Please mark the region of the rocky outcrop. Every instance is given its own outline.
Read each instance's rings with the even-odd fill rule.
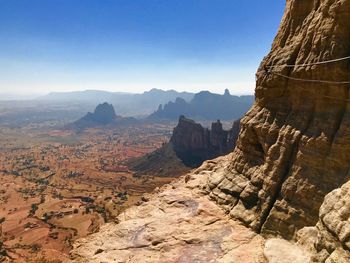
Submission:
[[[240,119],[234,121],[232,126],[231,129],[228,130],[228,145],[230,145],[231,149],[234,149],[236,145],[240,131]]]
[[[315,247],[319,256],[318,259],[328,259],[328,262],[350,262],[350,186],[350,182],[347,182],[346,184],[327,195],[320,209],[319,216],[320,216],[318,224],[316,226],[318,233],[318,238]]]
[[[227,131],[223,130],[222,125],[219,121],[212,123],[211,130],[202,127],[199,123],[195,123],[194,121],[181,116],[179,122],[174,131],[169,143],[162,144],[162,147],[150,153],[138,158],[132,159],[127,162],[127,166],[135,172],[134,176],[141,176],[150,175],[162,177],[177,177],[183,175],[192,168],[200,166],[206,160],[211,159],[228,153],[232,151],[235,145],[240,130],[239,120],[235,121],[231,129]]]
[[[113,105],[106,102],[98,105],[95,109],[93,113],[89,112],[83,117],[75,122],[67,126],[69,128],[82,129],[99,126],[119,123],[117,124],[126,124],[135,123],[137,119],[131,118],[126,118],[116,115]]]
[[[350,201],[350,180],[340,188],[334,190],[326,196],[319,212],[319,221],[315,227],[306,227],[300,230],[297,235],[298,243],[308,248],[310,252],[314,255],[312,261],[315,262],[325,262],[329,263],[333,262],[340,263],[350,262]]]
[[[219,121],[212,123],[211,130],[204,128],[201,124],[197,123],[190,119],[185,118],[184,116],[180,116],[179,121],[173,132],[170,142],[178,157],[188,166],[193,167],[197,167],[203,163],[203,161],[227,154],[233,150],[239,131],[239,122],[235,122],[232,129],[228,131],[223,130],[221,122]]]
[[[79,120],[77,122],[95,123],[98,124],[104,125],[112,122],[117,116],[116,116],[114,108],[112,104],[108,104],[106,101],[105,103],[101,104],[98,105],[95,109],[93,113],[89,112],[83,117]]]
[[[340,186],[350,178],[349,170],[350,166],[350,119],[348,86],[336,84],[305,81],[309,79],[331,81],[339,81],[350,80],[348,60],[309,66],[285,66],[287,65],[312,63],[345,57],[350,54],[350,30],[348,19],[350,12],[350,0],[323,0],[305,1],[289,0],[280,28],[269,55],[264,59],[257,73],[256,101],[253,107],[241,121],[241,133],[230,165],[223,176],[213,175],[208,186],[211,197],[226,208],[232,217],[237,219],[258,232],[268,235],[279,235],[289,239],[293,238],[298,230],[305,226],[315,225],[319,217],[319,209],[326,194]]]
[[[188,102],[181,98],[177,98],[174,102],[171,101],[164,105],[160,105],[157,110],[146,119],[154,121],[165,120],[175,120],[179,118],[179,116],[184,115],[197,120],[213,120],[217,119],[226,120],[233,120],[241,118],[252,105],[254,100],[254,96],[233,96],[230,94],[228,88],[223,95],[211,93],[207,91],[202,91],[194,95],[193,99]]]

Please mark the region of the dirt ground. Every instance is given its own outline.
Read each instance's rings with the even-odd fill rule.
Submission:
[[[18,128],[0,128],[0,257],[18,262],[48,262],[44,260],[57,260],[52,262],[60,262],[68,257],[72,242],[76,239],[98,231],[101,225],[112,220],[126,208],[139,202],[143,193],[150,192],[157,187],[169,182],[174,178],[162,178],[151,176],[135,176],[123,163],[130,158],[139,157],[160,147],[164,142],[168,141],[173,125],[140,124],[139,125],[109,129],[91,129],[81,133],[62,130],[42,130],[34,127]]]

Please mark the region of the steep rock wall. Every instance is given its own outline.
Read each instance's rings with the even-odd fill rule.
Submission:
[[[236,142],[239,131],[239,123],[234,122],[232,127],[229,131],[224,130],[220,121],[213,122],[211,126],[211,130],[204,128],[201,124],[197,123],[190,119],[188,119],[182,115],[179,119],[178,125],[174,129],[170,142],[176,154],[183,162],[186,166],[193,167],[198,167],[206,160],[215,158],[232,152]]]
[[[297,79],[336,81],[350,81],[350,60],[346,60],[316,65],[288,67],[284,65],[307,64],[350,56],[350,0],[287,0],[285,13],[270,53],[264,59],[257,73],[256,102],[252,108],[241,121],[241,132],[230,165],[224,173],[211,175],[207,188],[211,197],[224,207],[232,217],[238,219],[258,232],[268,235],[278,235],[290,239],[295,237],[297,231],[303,227],[315,225],[319,217],[319,209],[326,194],[345,183],[350,177],[350,110],[349,85],[303,81]]]

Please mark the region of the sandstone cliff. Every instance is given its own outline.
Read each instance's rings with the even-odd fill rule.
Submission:
[[[350,177],[350,135],[349,94],[349,85],[330,83],[334,81],[350,80],[349,59],[325,64],[301,66],[285,66],[299,64],[309,64],[344,57],[350,54],[350,26],[349,22],[350,8],[350,0],[321,0],[307,1],[289,0],[280,28],[269,55],[265,57],[257,73],[256,101],[253,107],[241,121],[242,130],[230,165],[222,175],[213,174],[209,186],[210,196],[224,207],[231,215],[256,231],[270,235],[278,235],[289,239],[295,237],[297,231],[305,226],[315,225],[319,217],[319,209],[326,194],[345,183]],[[309,80],[324,80],[326,83]]]
[[[135,176],[145,176],[150,175],[164,177],[178,177],[199,166],[206,160],[215,158],[227,154],[233,150],[239,133],[239,120],[234,122],[232,128],[228,130],[224,130],[220,121],[212,123],[211,130],[205,128],[200,124],[181,116],[177,125],[169,142],[162,145],[162,147],[150,153],[138,158],[132,159],[127,162],[128,167],[135,172]]]
[[[184,116],[180,116],[178,124],[174,130],[170,141],[178,157],[188,166],[193,167],[197,167],[203,163],[203,161],[227,154],[232,151],[235,145],[239,131],[239,122],[235,122],[232,128],[227,131],[223,130],[222,124],[218,121],[211,124],[211,130],[204,128],[201,124],[197,123],[190,119],[185,118]]]

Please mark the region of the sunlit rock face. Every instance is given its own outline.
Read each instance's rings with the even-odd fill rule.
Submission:
[[[341,263],[350,262],[350,184],[350,180],[340,188],[334,190],[326,196],[319,213],[320,217],[316,227],[301,229],[298,234],[299,243],[305,243],[314,254],[313,259],[314,262],[334,262]]]
[[[252,108],[241,121],[241,132],[230,164],[224,174],[212,174],[208,187],[209,195],[225,208],[232,218],[238,219],[246,225],[257,231],[267,235],[279,235],[289,239],[293,238],[298,230],[305,226],[315,225],[319,217],[319,209],[326,194],[345,183],[350,177],[350,120],[349,85],[303,81],[297,79],[336,81],[350,81],[350,60],[344,60],[331,63],[316,65],[287,67],[284,65],[306,64],[350,56],[350,0],[313,0],[308,1],[288,0],[284,16],[270,53],[263,60],[257,74],[256,101]]]

